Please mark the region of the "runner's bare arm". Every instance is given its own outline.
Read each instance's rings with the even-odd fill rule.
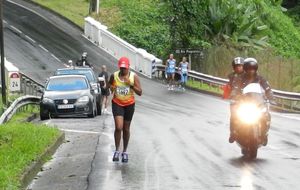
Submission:
[[[141,96],[142,94],[142,90],[139,78],[136,74],[134,77],[134,85],[132,86],[131,87],[137,95]]]

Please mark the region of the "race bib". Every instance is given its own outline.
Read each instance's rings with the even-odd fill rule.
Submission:
[[[188,70],[186,68],[182,68],[182,72],[187,72]]]
[[[130,87],[117,87],[116,91],[117,95],[127,96],[128,95],[130,91]]]

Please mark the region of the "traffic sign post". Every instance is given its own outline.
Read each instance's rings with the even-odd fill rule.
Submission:
[[[3,23],[3,0],[0,0],[0,45],[1,53],[0,51],[1,63],[1,83],[2,101],[5,106],[7,104],[6,89],[5,72],[5,67],[4,50],[4,46]]]
[[[20,92],[21,78],[19,73],[15,72],[11,72],[10,74],[9,72],[9,91],[12,92]]]

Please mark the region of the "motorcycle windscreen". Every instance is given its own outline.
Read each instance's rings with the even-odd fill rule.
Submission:
[[[247,85],[243,90],[243,94],[247,94],[251,93],[262,94],[264,93],[264,91],[259,83],[251,83]]]

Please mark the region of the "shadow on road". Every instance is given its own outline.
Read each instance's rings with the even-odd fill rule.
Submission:
[[[246,165],[255,165],[266,164],[268,161],[265,159],[259,158],[252,160],[254,159],[250,159],[243,157],[245,156],[242,156],[238,158],[233,158],[229,159],[229,163],[234,166],[238,168],[241,168],[245,166]]]

